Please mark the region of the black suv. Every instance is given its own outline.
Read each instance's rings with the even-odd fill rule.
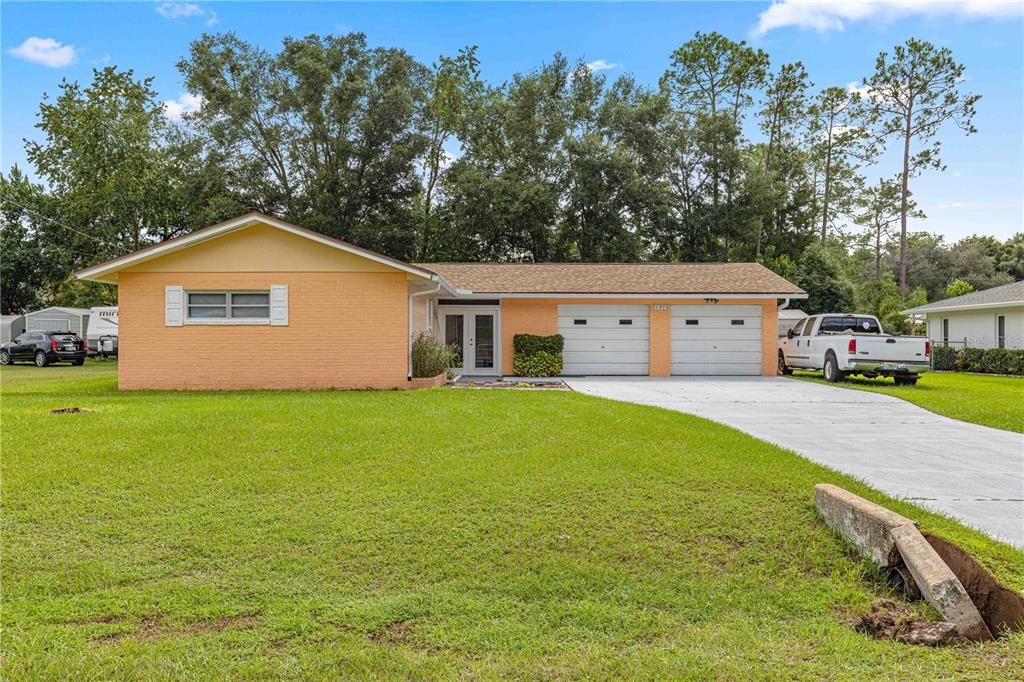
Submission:
[[[86,357],[85,341],[76,334],[68,332],[26,332],[19,335],[14,341],[0,344],[0,365],[9,365],[17,361],[32,361],[39,367],[44,367],[54,362],[69,362],[74,365],[82,365]]]

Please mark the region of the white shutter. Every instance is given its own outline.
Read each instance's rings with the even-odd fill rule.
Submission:
[[[165,288],[165,326],[183,326],[184,313],[184,293],[182,285],[167,285]]]
[[[270,315],[271,325],[276,326],[288,326],[288,285],[271,285],[270,290]]]

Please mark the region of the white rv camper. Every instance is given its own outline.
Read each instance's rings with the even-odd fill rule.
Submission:
[[[92,307],[90,312],[86,339],[89,351],[103,356],[112,355],[117,355],[118,341],[118,307]]]

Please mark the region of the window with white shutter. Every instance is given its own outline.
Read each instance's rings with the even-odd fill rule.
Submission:
[[[183,311],[184,291],[182,285],[167,285],[165,288],[165,326],[182,326],[184,317]]]

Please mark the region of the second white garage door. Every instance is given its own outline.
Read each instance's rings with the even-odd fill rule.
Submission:
[[[673,375],[760,375],[762,371],[762,307],[757,305],[673,305],[671,311],[672,338],[671,371]]]
[[[565,339],[563,358],[563,375],[647,375],[649,371],[649,317],[647,305],[562,304],[558,306],[558,331]]]

